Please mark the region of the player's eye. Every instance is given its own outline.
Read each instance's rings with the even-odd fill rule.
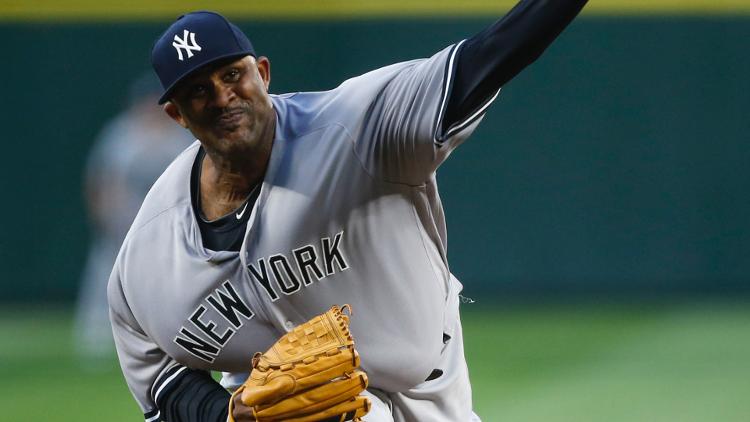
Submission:
[[[239,70],[235,68],[231,69],[225,74],[224,79],[225,81],[230,82],[235,82],[240,79],[239,78],[241,74]]]
[[[191,87],[189,91],[189,96],[192,98],[200,97],[206,94],[207,90],[205,86],[206,85],[197,84],[192,86]]]

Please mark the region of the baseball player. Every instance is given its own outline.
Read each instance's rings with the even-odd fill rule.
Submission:
[[[160,36],[152,50],[152,62],[165,90],[160,100],[167,114],[197,138],[165,171],[149,192],[121,248],[110,279],[108,292],[115,342],[126,382],[148,421],[262,420],[256,408],[247,411],[244,392],[229,415],[230,392],[244,383],[251,368],[258,368],[252,353],[267,350],[279,337],[335,304],[350,304],[356,314],[350,324],[363,370],[369,379],[366,422],[479,421],[473,411],[458,308],[460,282],[451,274],[447,260],[446,229],[435,177],[436,168],[469,136],[505,83],[537,58],[581,10],[587,0],[523,0],[502,19],[471,38],[447,47],[430,57],[386,66],[346,81],[332,91],[269,95],[270,60],[257,54],[244,33],[219,14],[198,11],[181,17]],[[221,383],[214,382],[208,371],[223,371]],[[347,420],[349,413],[329,420]]]

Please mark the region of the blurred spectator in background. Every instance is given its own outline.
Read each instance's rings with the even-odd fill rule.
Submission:
[[[173,159],[194,140],[188,131],[178,126],[163,112],[158,104],[161,88],[155,76],[148,72],[133,82],[129,90],[127,108],[106,124],[98,136],[87,160],[85,175],[85,195],[92,235],[88,254],[81,281],[76,312],[74,335],[78,355],[86,364],[108,359],[115,353],[108,313],[106,287],[113,264],[122,242],[150,187]]]

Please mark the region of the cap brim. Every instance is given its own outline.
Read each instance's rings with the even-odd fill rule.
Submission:
[[[158,104],[163,104],[168,102],[174,90],[181,81],[206,66],[222,59],[227,59],[235,57],[254,56],[253,51],[245,50],[244,51],[231,53],[212,57],[204,62],[199,63],[178,77],[171,85],[167,87],[162,95],[159,99]]]

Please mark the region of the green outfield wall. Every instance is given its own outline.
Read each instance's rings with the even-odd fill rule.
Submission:
[[[506,86],[473,138],[459,149],[439,171],[439,182],[449,225],[449,254],[453,272],[465,282],[467,296],[504,298],[550,296],[570,298],[609,296],[646,297],[691,294],[745,294],[750,292],[750,41],[750,16],[613,16],[590,14],[575,22],[542,59]],[[5,162],[2,167],[3,229],[0,245],[0,302],[67,301],[74,297],[89,237],[81,189],[83,163],[101,124],[121,110],[129,82],[148,67],[148,52],[164,21],[58,23],[49,20],[0,22],[2,99],[0,111]],[[394,19],[242,21],[259,52],[272,58],[272,92],[330,89],[344,79],[392,62],[425,56],[486,26],[493,18],[400,18]]]

